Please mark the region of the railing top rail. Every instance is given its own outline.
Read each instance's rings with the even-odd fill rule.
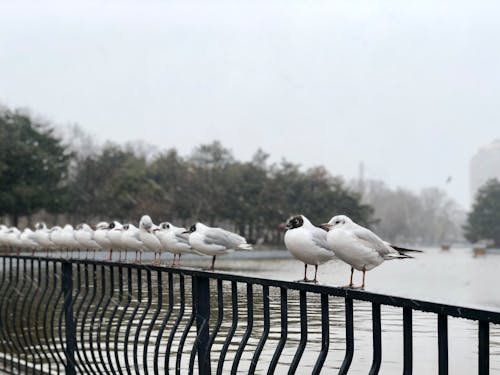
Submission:
[[[128,268],[172,273],[193,276],[205,277],[217,280],[232,281],[286,289],[328,295],[381,304],[395,307],[408,308],[419,311],[447,315],[453,317],[500,324],[500,312],[445,304],[369,292],[363,290],[332,286],[262,278],[219,272],[206,271],[192,268],[172,268],[164,266],[158,266],[147,264],[139,264],[83,259],[68,259],[34,256],[1,254],[0,257],[19,259],[48,261],[65,263],[95,265]]]

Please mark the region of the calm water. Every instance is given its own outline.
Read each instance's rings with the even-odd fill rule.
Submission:
[[[491,252],[484,256],[474,258],[470,249],[453,249],[448,252],[428,248],[425,253],[412,260],[387,262],[367,274],[367,291],[500,311],[500,295],[495,289],[495,275],[500,265],[500,253]],[[125,304],[125,298],[118,300],[116,292],[117,276],[115,271],[115,293],[112,299],[107,291],[99,309],[99,292],[92,301],[92,287],[86,296],[86,288],[81,288],[75,306],[78,328],[77,336],[83,335],[86,346],[80,348],[80,355],[86,354],[92,360],[88,339],[91,334],[95,343],[98,335],[104,343],[107,324],[111,324],[112,339],[117,328],[116,321]],[[284,280],[296,280],[302,277],[303,267],[301,263],[289,257],[287,252],[265,251],[260,252],[232,254],[217,260],[216,269],[226,272]],[[449,319],[450,374],[477,374],[477,323],[461,319]],[[432,314],[414,312],[414,368],[416,374],[437,374],[437,318]],[[400,374],[402,370],[402,313],[400,309],[382,307],[383,351],[381,374]],[[350,374],[366,374],[371,364],[371,305],[361,302],[354,302],[355,352]],[[344,305],[342,299],[330,298],[330,350],[324,366],[324,373],[330,373],[339,368],[344,356]],[[308,295],[308,342],[297,373],[310,373],[317,358],[321,345],[320,296]],[[295,353],[300,337],[298,293],[289,292],[289,336],[276,373],[285,373]],[[257,373],[265,373],[280,336],[280,301],[279,290],[270,288],[271,331],[257,368]],[[146,279],[143,271],[142,303],[137,305],[137,280],[133,274],[132,305],[124,312],[124,322],[119,331],[118,348],[123,349],[125,332],[130,322],[131,342],[137,330],[139,319],[144,310],[146,295]],[[238,369],[242,373],[247,373],[253,353],[261,334],[263,316],[261,287],[254,287],[254,325],[251,337]],[[246,327],[246,286],[239,284],[239,323],[226,358],[224,373],[229,372],[235,352]],[[323,285],[344,285],[348,281],[349,267],[340,262],[334,261],[319,268],[319,280]],[[231,323],[231,283],[224,283],[223,292],[225,319],[212,350],[212,359],[217,360]],[[160,341],[159,368],[163,369],[169,332],[179,311],[179,278],[175,276],[174,309],[166,330]],[[174,369],[180,338],[190,314],[191,289],[190,280],[186,278],[186,310],[179,329],[173,340],[169,368]],[[500,328],[494,325],[490,332],[491,373],[500,373]],[[168,295],[165,274],[163,278],[164,304],[157,320],[153,325],[147,357],[152,370],[153,353],[159,325],[165,314]],[[156,308],[157,294],[153,289],[153,302],[139,331],[138,364],[141,369],[145,335]],[[190,350],[195,338],[195,328],[189,330],[180,366],[187,370]],[[208,267],[210,258],[187,257],[182,261],[186,267]],[[102,314],[103,331],[89,330],[90,317],[95,313],[98,322]],[[215,296],[212,300],[212,327],[217,317],[217,301]],[[89,307],[87,323],[82,325],[85,307]],[[97,285],[99,291],[101,285],[100,272],[98,268]],[[101,309],[109,298],[110,303],[107,310]],[[156,273],[152,273],[152,282],[156,287]],[[136,317],[131,316],[135,306],[138,306]],[[360,274],[355,274],[355,283],[360,282]],[[210,285],[216,297],[216,283]],[[111,314],[116,304],[117,308],[113,320]],[[124,357],[120,354],[120,362],[124,363]],[[112,357],[112,366],[118,366]],[[101,361],[95,353],[96,363]],[[314,276],[312,266],[309,275]],[[129,345],[129,354],[134,349]]]

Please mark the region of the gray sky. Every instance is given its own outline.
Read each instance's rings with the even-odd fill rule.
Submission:
[[[58,124],[77,123],[96,137],[121,142],[140,139],[163,148],[175,147],[185,155],[197,145],[218,139],[240,159],[248,160],[259,146],[271,154],[274,161],[283,157],[306,166],[325,165],[332,173],[351,178],[357,175],[359,162],[364,160],[367,178],[381,178],[391,185],[419,189],[426,186],[441,186],[466,207],[469,203],[468,161],[478,147],[500,136],[500,22],[500,5],[496,2],[474,1],[355,1],[351,0],[305,1],[284,0],[214,1],[48,1],[38,2],[0,0],[0,102],[12,107],[26,107]],[[445,186],[445,179],[452,175],[453,181]]]

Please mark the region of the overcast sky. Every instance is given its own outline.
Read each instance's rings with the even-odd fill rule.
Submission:
[[[11,107],[29,107],[36,113],[58,124],[78,123],[87,131],[99,138],[123,142],[140,139],[163,148],[175,147],[185,156],[197,145],[218,139],[240,159],[247,160],[260,146],[277,161],[283,157],[305,166],[324,165],[333,173],[352,178],[357,176],[359,163],[364,161],[367,178],[384,179],[390,186],[401,186],[417,190],[427,186],[443,187],[466,208],[469,203],[469,160],[479,147],[500,137],[500,6],[498,2],[470,1],[357,1],[353,0],[275,1],[240,0],[216,1],[9,1],[0,0],[0,102]],[[444,183],[448,176],[454,177],[448,185]]]

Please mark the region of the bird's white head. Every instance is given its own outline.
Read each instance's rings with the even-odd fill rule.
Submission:
[[[38,230],[46,230],[47,228],[46,224],[43,222],[37,222],[35,225],[35,229]]]
[[[172,227],[171,223],[167,222],[163,222],[159,224],[160,231],[161,230],[165,230],[165,231],[170,229]]]
[[[140,220],[139,225],[140,228],[146,230],[146,231],[150,231],[152,229],[153,225],[153,223],[151,217],[148,215],[143,215]]]
[[[123,226],[117,221],[113,221],[115,222],[110,223],[108,227],[108,229],[113,230],[122,230],[123,228]]]
[[[320,226],[323,228],[329,230],[339,227],[340,227],[353,222],[348,216],[344,215],[337,215],[333,217],[332,217],[328,223],[325,223]]]
[[[107,222],[99,222],[96,226],[96,230],[101,230],[108,229],[109,225]]]

